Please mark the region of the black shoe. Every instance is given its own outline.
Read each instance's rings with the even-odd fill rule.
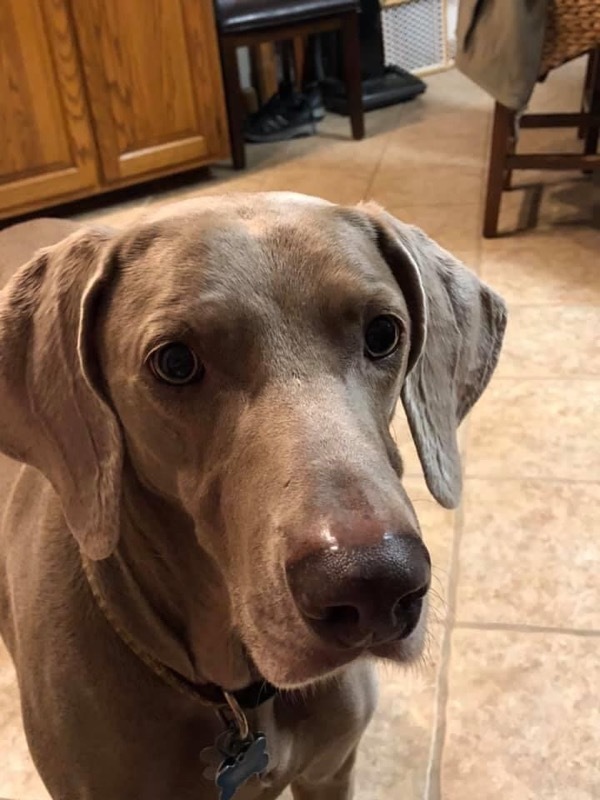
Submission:
[[[320,88],[317,83],[305,89],[303,93],[311,109],[313,118],[316,121],[320,121],[324,118],[326,113],[322,95]]]
[[[310,106],[314,121],[321,121],[325,116],[326,112],[320,87],[317,82],[305,87],[301,93],[296,93],[292,85],[281,83],[278,92],[271,97],[255,114],[285,114],[296,109],[303,96]]]
[[[284,141],[298,137],[312,135],[316,132],[315,125],[316,118],[309,102],[303,94],[278,92],[257,112],[249,118],[245,132],[244,137],[247,142],[262,143]]]

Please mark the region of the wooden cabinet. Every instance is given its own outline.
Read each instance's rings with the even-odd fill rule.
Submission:
[[[0,0],[0,210],[23,207],[78,192],[97,185],[97,171],[93,137],[88,118],[83,86],[80,78],[76,48],[63,0]]]
[[[105,180],[112,182],[176,164],[201,160],[218,151],[225,131],[220,128],[224,115],[215,112],[221,102],[219,82],[214,81],[218,60],[216,39],[205,36],[213,23],[211,3],[197,0],[80,0],[73,4],[75,24],[82,51],[82,58],[99,145],[101,166]]]
[[[229,149],[217,40],[212,4],[209,0],[0,0],[0,218],[211,162],[228,156]]]

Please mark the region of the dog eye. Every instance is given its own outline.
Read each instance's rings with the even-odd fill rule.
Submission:
[[[148,362],[150,368],[155,377],[167,383],[175,385],[185,385],[201,377],[203,369],[195,353],[186,345],[182,343],[177,342],[164,345],[151,352]]]
[[[400,339],[400,323],[396,318],[390,315],[381,315],[373,319],[366,328],[365,335],[365,352],[367,356],[373,359],[380,359],[390,355],[398,346]]]

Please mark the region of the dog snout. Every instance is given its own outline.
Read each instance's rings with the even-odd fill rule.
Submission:
[[[416,535],[403,533],[385,533],[377,544],[347,547],[332,547],[309,555],[288,567],[287,576],[293,598],[306,623],[324,640],[333,645],[352,648],[367,647],[405,638],[416,628],[421,614],[423,599],[429,588],[431,576],[431,562],[427,548]]]

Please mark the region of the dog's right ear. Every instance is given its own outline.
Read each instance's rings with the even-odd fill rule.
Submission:
[[[119,423],[103,396],[99,382],[99,369],[93,340],[97,307],[103,288],[110,281],[114,259],[109,252],[112,233],[109,229],[93,229],[75,233],[59,244],[41,251],[16,273],[0,294],[0,450],[13,458],[36,467],[47,477],[60,497],[66,520],[84,553],[93,560],[109,556],[117,542],[120,524],[122,441]]]

